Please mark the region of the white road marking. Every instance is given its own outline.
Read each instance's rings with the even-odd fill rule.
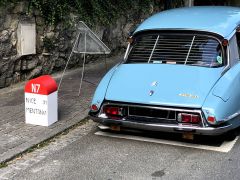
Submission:
[[[100,130],[106,130],[111,128],[109,126],[99,125],[98,128],[102,129]]]
[[[96,135],[109,137],[118,138],[132,140],[147,142],[170,145],[176,146],[187,147],[191,148],[207,150],[221,152],[227,153],[228,152],[233,148],[239,136],[237,136],[234,140],[230,141],[227,141],[223,142],[221,146],[219,147],[205,145],[197,144],[192,144],[183,142],[175,141],[160,139],[144,137],[137,136],[131,135],[119,134],[107,132],[99,131],[94,134]]]

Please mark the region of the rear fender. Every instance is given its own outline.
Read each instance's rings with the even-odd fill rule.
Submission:
[[[105,97],[106,91],[110,81],[114,73],[120,64],[120,63],[116,65],[111,69],[110,69],[107,73],[102,79],[99,84],[94,94],[91,105],[94,104],[98,106],[98,108],[100,107]]]
[[[233,67],[224,74],[217,83],[214,88],[212,94],[220,98],[224,101],[227,102],[229,99],[234,93],[233,92],[237,90],[240,91],[239,88],[240,88],[239,84],[240,80],[240,63],[239,63]]]
[[[203,105],[202,109],[204,113],[206,118],[211,115],[215,116],[216,118],[217,124],[227,120],[227,118],[231,116],[240,110],[240,63],[233,67],[228,71],[221,77],[207,97]]]

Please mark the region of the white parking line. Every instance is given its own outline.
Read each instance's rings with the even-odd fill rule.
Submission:
[[[209,150],[214,151],[227,153],[228,152],[234,147],[234,145],[238,139],[238,135],[234,140],[230,141],[227,141],[223,142],[221,146],[217,147],[205,145],[196,144],[192,144],[183,142],[175,141],[160,139],[144,137],[136,136],[132,135],[118,134],[107,132],[99,131],[94,134],[96,135],[109,137],[118,138],[132,140],[147,142],[170,145],[177,146],[193,148],[198,149]]]

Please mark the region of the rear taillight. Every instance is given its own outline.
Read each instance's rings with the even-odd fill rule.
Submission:
[[[98,106],[96,104],[92,104],[90,108],[91,108],[91,111],[96,111],[94,112],[98,111]]]
[[[201,119],[199,115],[195,114],[189,114],[183,113],[179,113],[178,116],[178,122],[185,123],[190,123],[197,124],[201,122]]]
[[[123,107],[111,106],[105,106],[103,109],[103,111],[107,116],[111,118],[118,119],[123,117],[125,113],[125,109]]]
[[[117,107],[105,107],[104,112],[108,115],[121,115],[121,109]]]
[[[186,123],[190,123],[191,122],[191,118],[192,118],[190,114],[180,114],[181,116],[181,122]]]
[[[199,115],[192,115],[192,123],[198,123],[202,120],[201,119]]]

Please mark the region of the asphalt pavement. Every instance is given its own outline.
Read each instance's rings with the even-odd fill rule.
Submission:
[[[239,159],[240,151],[240,144],[238,140],[233,148],[229,153],[224,153],[198,149],[161,144],[108,137],[98,136],[94,133],[98,131],[97,124],[90,120],[85,124],[73,130],[68,134],[56,140],[49,145],[32,153],[27,154],[20,159],[14,161],[7,167],[0,170],[2,179],[27,179],[31,180],[40,179],[65,179],[69,180],[78,179],[83,180],[87,179],[108,180],[122,179],[131,180],[159,179],[186,180],[199,179],[203,180],[210,179],[232,179],[239,180],[240,173],[239,171],[240,163]]]

